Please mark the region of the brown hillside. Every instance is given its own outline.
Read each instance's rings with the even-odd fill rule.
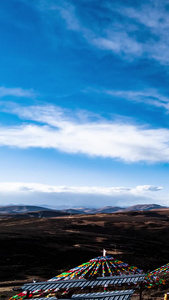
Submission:
[[[3,281],[16,281],[31,280],[35,277],[42,279],[48,279],[63,271],[82,263],[96,256],[101,255],[103,247],[107,250],[107,253],[133,265],[137,266],[145,271],[152,270],[164,264],[169,262],[169,241],[168,237],[169,221],[169,209],[155,211],[118,213],[112,214],[84,215],[78,215],[66,217],[46,218],[32,218],[28,219],[20,218],[0,219],[0,276],[1,286],[8,285]]]

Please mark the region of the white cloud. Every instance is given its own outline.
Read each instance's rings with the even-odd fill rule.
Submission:
[[[135,194],[139,193],[150,192],[154,192],[162,190],[162,187],[158,187],[149,185],[140,185],[142,186],[137,186],[134,188],[130,189],[131,194],[132,193],[137,193]]]
[[[22,193],[32,193],[37,192],[50,194],[51,193],[60,193],[81,194],[90,194],[99,195],[112,196],[116,194],[144,194],[146,193],[159,191],[163,188],[149,185],[137,186],[135,188],[127,187],[95,187],[97,186],[92,187],[84,186],[85,187],[73,186],[63,186],[49,185],[37,183],[12,182],[0,182],[0,193],[13,193],[17,192]]]
[[[154,203],[158,203],[167,204],[167,196],[162,201],[161,191],[162,187],[159,187],[148,185],[132,187],[100,187],[96,186],[92,187],[86,186],[65,186],[49,185],[37,183],[11,182],[0,182],[0,188],[1,204],[6,205],[10,203],[17,204],[19,203],[33,205],[43,205],[48,204],[56,206],[59,205],[78,206],[95,207],[104,206],[108,205],[115,206],[115,205],[126,206],[137,204]]]
[[[32,89],[28,90],[20,88],[12,88],[0,87],[0,98],[7,96],[23,97],[30,97],[35,96],[35,94],[33,90]]]
[[[0,127],[0,146],[9,146],[21,148],[37,147],[44,148],[53,148],[68,153],[82,153],[89,156],[108,157],[114,159],[120,159],[127,162],[137,162],[141,161],[152,162],[169,162],[169,130],[161,128],[157,129],[149,128],[145,126],[139,126],[132,124],[113,122],[102,119],[99,119],[95,121],[83,120],[75,115],[69,116],[70,112],[65,112],[60,109],[53,106],[35,106],[23,108],[17,106],[10,110],[10,113],[18,114],[20,118],[27,120],[27,123],[12,127]],[[30,120],[39,122],[33,125]]]

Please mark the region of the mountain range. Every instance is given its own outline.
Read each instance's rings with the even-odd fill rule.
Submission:
[[[22,205],[18,205],[0,206],[0,215],[1,217],[10,216],[20,217],[24,216],[31,217],[56,217],[65,215],[84,214],[104,214],[121,212],[140,211],[148,211],[158,209],[163,209],[168,207],[157,205],[159,204],[139,204],[134,206],[124,207],[108,206],[100,208],[88,208],[84,207],[66,208],[60,209],[56,207],[54,208],[45,207],[37,206]]]
[[[63,209],[62,211],[72,214],[90,214],[109,213],[123,212],[132,211],[147,211],[157,209],[161,209],[166,208],[168,207],[157,205],[159,204],[139,204],[137,205],[126,207],[108,206],[99,208],[87,208],[83,207],[79,208],[71,208]]]

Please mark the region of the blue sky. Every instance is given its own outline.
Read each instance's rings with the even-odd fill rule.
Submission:
[[[169,206],[169,189],[168,185],[169,163],[169,58],[169,1],[150,0],[146,1],[102,0],[61,1],[57,0],[8,0],[0,2],[0,34],[1,38],[0,57],[0,156],[1,163],[0,174],[0,204],[28,204],[60,206],[60,205],[97,207],[109,205],[127,206],[142,203],[156,203]]]

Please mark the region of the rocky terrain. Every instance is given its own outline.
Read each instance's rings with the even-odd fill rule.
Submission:
[[[169,209],[162,209],[158,210],[134,212],[120,212],[111,214],[77,215],[62,216],[47,218],[34,218],[14,217],[0,219],[0,297],[6,300],[10,294],[14,294],[11,290],[12,286],[22,285],[24,281],[29,282],[35,277],[39,280],[46,280],[62,272],[89,260],[90,259],[102,254],[103,247],[107,250],[107,254],[109,254],[138,267],[144,271],[153,270],[158,267],[169,262]],[[163,299],[164,290],[158,289],[155,291],[149,291],[149,295],[147,299]],[[166,286],[161,289],[169,289]]]

